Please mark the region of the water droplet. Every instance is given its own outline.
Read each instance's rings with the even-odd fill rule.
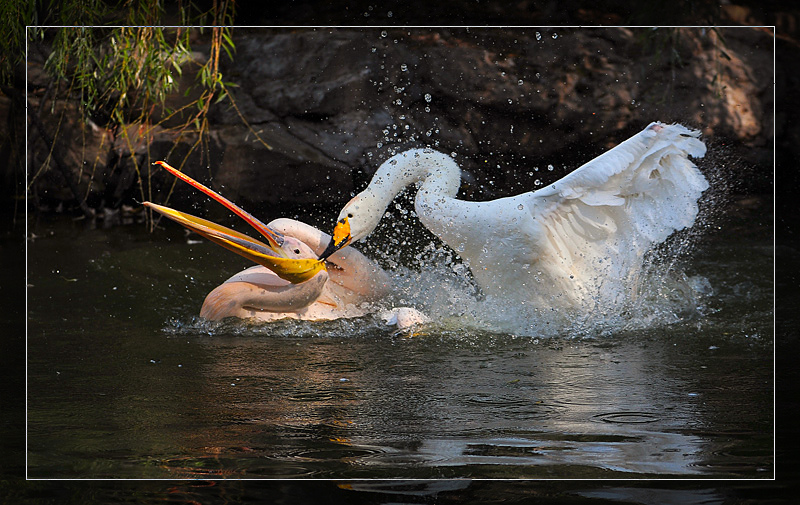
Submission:
[[[536,32],[536,41],[541,40],[542,37],[540,32]]]
[[[523,85],[524,83],[522,79],[519,79],[518,81],[518,85]]]
[[[407,71],[408,69],[407,65],[404,62],[402,65],[401,63],[400,69],[401,67],[401,71]]]
[[[375,53],[377,50],[377,48],[376,47],[372,47],[371,50],[371,52]]]
[[[554,170],[554,166],[552,165],[548,165],[547,169],[550,171],[553,171]]]
[[[541,185],[542,184],[540,180],[538,179],[537,178],[534,182],[534,185],[537,186]]]
[[[553,33],[552,38],[555,39],[558,37],[557,33]]]
[[[424,96],[425,101],[429,103],[432,101],[432,96],[430,93],[426,93]]]
[[[518,210],[524,210],[524,205],[522,204],[520,204],[517,206]]]
[[[386,31],[382,31],[380,35],[381,35],[382,38],[388,37],[386,36],[388,35]]]

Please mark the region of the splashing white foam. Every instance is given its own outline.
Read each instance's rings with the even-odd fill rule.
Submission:
[[[430,244],[414,257],[415,267],[398,266],[392,272],[395,285],[393,294],[383,302],[383,306],[409,306],[417,308],[430,317],[434,324],[444,329],[462,328],[466,331],[475,331],[546,337],[553,336],[579,337],[604,335],[623,330],[633,330],[673,324],[697,317],[702,311],[700,297],[709,294],[711,288],[707,279],[700,277],[688,278],[676,265],[676,258],[686,252],[689,242],[679,237],[650,254],[636,277],[637,281],[628,300],[604,300],[599,292],[594,309],[589,312],[528,304],[526,300],[500,296],[485,297],[473,282],[467,266],[458,261],[448,249]]]
[[[431,242],[417,249],[417,254],[409,258],[409,245],[371,248],[370,254],[389,267],[394,285],[391,295],[373,306],[370,315],[358,318],[316,322],[289,320],[267,323],[236,320],[213,322],[194,317],[187,321],[171,319],[164,329],[165,333],[178,336],[193,335],[275,336],[280,337],[323,337],[393,335],[396,329],[387,325],[382,316],[401,307],[416,309],[429,319],[422,334],[468,335],[489,333],[527,337],[549,337],[578,338],[611,335],[618,332],[658,327],[684,322],[699,317],[704,311],[703,301],[714,293],[708,280],[701,276],[687,277],[677,266],[677,260],[692,247],[695,237],[679,235],[647,255],[628,300],[596,300],[595,309],[590,311],[568,310],[528,303],[523,299],[484,296],[473,280],[468,267],[447,247]]]

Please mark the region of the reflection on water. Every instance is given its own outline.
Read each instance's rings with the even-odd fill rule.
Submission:
[[[247,264],[212,244],[188,244],[180,231],[150,234],[135,227],[92,232],[53,224],[29,246],[28,460],[30,477],[217,478],[227,477],[424,478],[459,477],[536,478],[668,477],[772,477],[772,254],[769,239],[735,241],[718,235],[703,242],[686,272],[658,279],[655,294],[614,326],[558,325],[548,320],[504,327],[498,323],[519,317],[519,310],[478,299],[457,264],[440,264],[427,271],[397,269],[398,291],[389,303],[418,305],[435,321],[410,333],[396,333],[376,316],[321,323],[289,321],[264,326],[232,321],[209,323],[195,317],[205,294],[230,273]]]
[[[726,502],[725,496],[715,489],[683,490],[661,489],[660,488],[652,489],[621,488],[617,487],[600,490],[588,490],[574,491],[573,494],[589,498],[597,498],[605,500],[615,500],[623,502],[645,504],[676,505],[720,505]]]

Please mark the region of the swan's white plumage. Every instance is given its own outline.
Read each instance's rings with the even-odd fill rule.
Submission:
[[[688,156],[703,157],[706,146],[698,139],[699,133],[679,125],[652,123],[646,129],[552,184],[536,191],[486,202],[468,202],[455,198],[460,182],[460,170],[452,158],[430,149],[415,149],[395,155],[380,166],[368,187],[345,206],[339,218],[350,217],[353,240],[361,238],[374,229],[388,204],[408,183],[421,182],[415,202],[417,213],[422,223],[456,251],[469,266],[477,282],[487,295],[509,298],[538,307],[577,306],[589,309],[596,307],[598,301],[615,303],[630,295],[632,278],[641,266],[644,253],[655,244],[662,242],[673,232],[692,225],[698,212],[697,200],[709,184]]]

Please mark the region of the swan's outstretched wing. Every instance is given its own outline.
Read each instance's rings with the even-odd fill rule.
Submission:
[[[632,271],[641,264],[642,255],[654,244],[662,242],[673,232],[692,225],[698,212],[697,202],[702,192],[708,188],[708,182],[687,156],[702,157],[707,149],[698,138],[699,133],[679,125],[664,125],[654,122],[641,132],[545,188],[509,199],[527,206],[536,225],[535,256],[540,269],[544,268],[556,286],[591,297],[599,289],[629,289]]]
[[[514,297],[536,306],[594,306],[593,300],[619,300],[631,291],[643,254],[655,244],[663,241],[673,232],[692,225],[698,211],[697,200],[709,184],[687,156],[702,157],[706,146],[698,139],[699,133],[681,126],[653,123],[641,132],[554,183],[536,191],[485,202],[471,202],[445,197],[421,188],[416,200],[420,220],[466,260],[475,278],[487,294]]]

